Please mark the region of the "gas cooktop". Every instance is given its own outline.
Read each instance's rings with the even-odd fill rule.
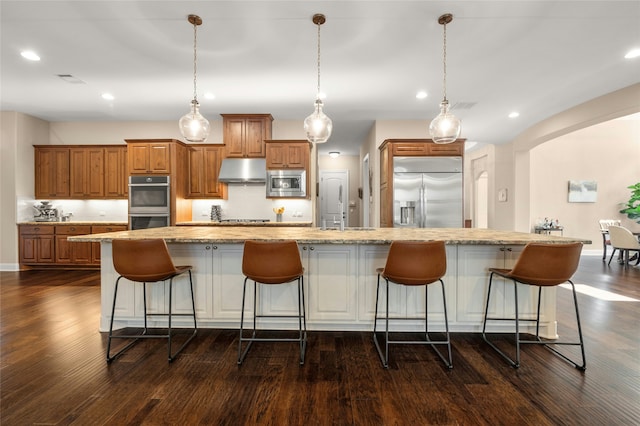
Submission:
[[[268,219],[222,219],[221,222],[225,222],[244,223],[261,223],[270,222],[270,220]]]

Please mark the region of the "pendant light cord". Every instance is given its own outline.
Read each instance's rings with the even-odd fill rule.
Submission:
[[[193,86],[194,92],[194,96],[193,100],[197,102],[197,80],[196,76],[197,74],[197,25],[195,22],[193,26],[194,28],[194,61],[193,65],[194,73]]]
[[[443,96],[444,100],[442,101],[447,102],[446,86],[446,76],[447,72],[446,63],[446,52],[447,54],[446,47],[447,43],[446,42],[446,28],[447,24],[445,22],[443,25]]]
[[[320,37],[321,32],[320,27],[321,29],[321,23],[318,23],[317,26],[317,99],[320,99],[320,66],[321,56]]]

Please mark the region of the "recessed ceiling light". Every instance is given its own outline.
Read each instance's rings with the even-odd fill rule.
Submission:
[[[340,156],[340,152],[336,151],[331,151],[333,152],[329,152],[329,156],[332,158],[338,158]]]
[[[416,98],[419,99],[424,99],[428,96],[427,92],[423,91],[420,91],[416,93]]]
[[[512,112],[507,116],[510,118],[517,118],[520,114],[517,112]]]
[[[100,96],[104,99],[107,100],[113,100],[115,99],[113,95],[109,93],[104,93]]]
[[[34,52],[32,51],[22,51],[21,54],[22,57],[28,60],[35,61],[40,61],[41,58]]]
[[[630,50],[625,56],[625,59],[632,59],[638,57],[640,57],[640,48]]]
[[[212,92],[208,92],[204,94],[204,97],[207,99],[215,99],[215,94],[211,93]]]

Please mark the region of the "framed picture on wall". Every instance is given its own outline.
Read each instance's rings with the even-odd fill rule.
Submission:
[[[570,180],[568,183],[568,202],[581,203],[589,203],[597,201],[597,182],[593,180]]]

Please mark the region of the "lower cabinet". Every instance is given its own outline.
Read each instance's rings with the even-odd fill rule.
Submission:
[[[70,236],[91,234],[91,225],[85,225],[77,226],[75,225],[56,225],[55,228],[56,241],[55,248],[55,264],[89,265],[93,263],[92,249],[92,242],[70,242],[66,239]]]
[[[68,268],[77,267],[96,267],[100,265],[100,244],[89,242],[68,242],[68,236],[83,235],[127,230],[127,225],[81,225],[56,223],[58,224],[26,225],[18,225],[19,233],[19,264],[35,268],[40,267],[64,267]]]
[[[376,268],[384,267],[388,251],[388,245],[318,244],[300,244],[300,252],[305,272],[304,276],[307,325],[309,330],[372,330],[375,309],[377,277]],[[168,243],[175,265],[192,265],[196,311],[199,327],[237,328],[240,323],[244,277],[242,273],[243,244]],[[480,332],[485,308],[490,267],[508,268],[514,264],[524,246],[472,245],[447,245],[447,270],[444,279],[449,325],[451,332]],[[395,330],[418,331],[424,327],[425,297],[424,287],[410,287],[391,284],[390,289],[390,316],[404,316],[416,319],[391,325]],[[295,282],[287,285],[259,286],[259,314],[290,315],[297,313],[297,294]],[[141,285],[123,285],[119,290],[116,327],[139,326],[142,322],[143,302]],[[104,250],[101,283],[102,295],[101,330],[108,329],[115,281],[117,277],[111,262],[111,243],[103,242]],[[513,283],[496,279],[489,308],[491,316],[512,317],[515,311]],[[544,289],[543,294],[540,335],[549,338],[557,337],[555,314],[555,289]],[[429,330],[445,330],[441,289],[438,282],[428,286]],[[191,307],[187,275],[182,275],[175,284],[172,297],[175,312],[188,313]],[[168,302],[168,282],[148,285],[148,309],[152,312],[165,310]],[[522,317],[535,317],[537,291],[522,285],[519,289],[519,310]],[[297,320],[292,318],[269,319],[258,319],[259,328],[297,329]],[[249,318],[253,309],[253,284],[249,281],[245,306],[245,318]],[[502,323],[494,321],[489,332],[513,331],[513,321]],[[190,326],[189,317],[175,319],[176,326]],[[380,307],[385,305],[384,284],[380,296]]]
[[[50,226],[41,226],[19,225],[19,259],[21,264],[44,265],[53,264],[55,261],[55,242],[54,227]]]

